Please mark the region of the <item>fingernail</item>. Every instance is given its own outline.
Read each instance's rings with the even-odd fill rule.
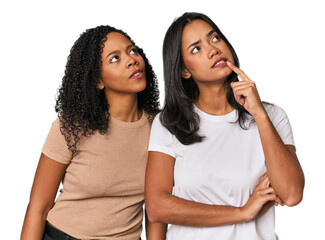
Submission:
[[[228,61],[227,62],[228,65],[232,65],[232,63]]]

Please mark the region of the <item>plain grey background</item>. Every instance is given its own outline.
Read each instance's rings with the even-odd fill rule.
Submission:
[[[54,109],[56,92],[62,79],[68,54],[74,42],[85,29],[101,25],[111,25],[126,31],[139,46],[143,48],[158,77],[161,93],[161,103],[163,103],[162,47],[164,34],[174,18],[186,11],[194,11],[204,13],[213,19],[237,51],[242,68],[251,79],[255,81],[262,99],[277,104],[287,112],[292,126],[296,143],[297,153],[306,176],[304,199],[301,204],[295,207],[278,207],[276,211],[276,231],[281,239],[324,239],[323,225],[320,219],[324,218],[324,171],[325,167],[323,150],[325,129],[324,124],[324,107],[322,94],[324,93],[324,57],[325,53],[324,18],[321,1],[312,0],[306,1],[239,1],[195,1],[191,0],[173,1],[84,1],[80,0],[60,1],[21,1],[0,2],[0,54],[1,76],[0,100],[1,108],[0,128],[1,144],[1,190],[0,219],[1,239],[15,239],[19,238],[33,180],[41,149],[52,122],[57,117]]]

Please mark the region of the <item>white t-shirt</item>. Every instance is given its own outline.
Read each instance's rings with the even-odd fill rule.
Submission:
[[[223,205],[240,207],[245,205],[262,176],[266,173],[265,159],[258,129],[255,123],[251,124],[248,130],[241,129],[238,123],[234,123],[237,119],[237,109],[224,116],[209,115],[194,106],[195,111],[200,115],[200,125],[199,134],[205,137],[202,142],[189,145],[183,145],[159,121],[160,114],[156,116],[152,125],[148,151],[155,151],[167,154],[175,158],[174,175],[174,186],[173,195],[192,201],[213,205]],[[214,227],[191,227],[175,225],[171,225],[167,233],[167,240],[210,240],[219,239],[226,240],[230,239],[251,240],[276,240],[274,206],[263,215],[250,222]],[[292,130],[286,113],[276,105],[264,104],[264,108],[285,145],[294,145]]]

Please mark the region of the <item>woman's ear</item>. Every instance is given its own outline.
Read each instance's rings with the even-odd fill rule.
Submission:
[[[104,85],[102,81],[103,80],[99,80],[99,84],[97,86],[98,89],[103,90],[104,89]]]
[[[191,76],[191,74],[185,66],[184,68],[182,68],[181,72],[181,76],[186,79],[189,79]]]

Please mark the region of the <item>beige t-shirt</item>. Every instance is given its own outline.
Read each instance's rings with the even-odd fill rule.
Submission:
[[[84,239],[139,239],[142,229],[144,194],[144,182],[150,126],[147,115],[143,114],[141,119],[135,122],[123,122],[111,117],[108,133],[103,135],[97,132],[90,136],[83,138],[78,146],[79,154],[73,158],[64,138],[60,131],[60,124],[59,119],[55,120],[49,133],[42,150],[44,154],[58,162],[68,164],[63,182],[63,187],[55,204],[48,214],[47,221],[56,228],[74,237]]]

